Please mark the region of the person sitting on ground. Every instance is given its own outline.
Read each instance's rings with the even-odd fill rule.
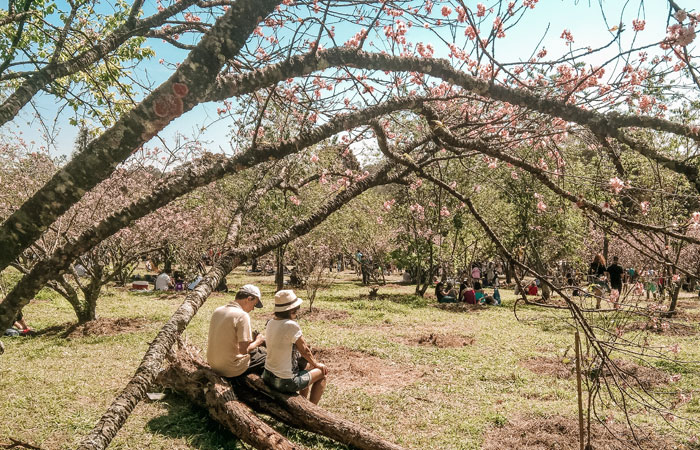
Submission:
[[[452,283],[448,281],[445,286],[445,289],[441,291],[441,295],[437,298],[440,303],[455,303],[457,300],[457,293],[456,293]]]
[[[475,299],[477,303],[483,303],[483,300],[485,296],[483,289],[478,289],[480,290],[475,290]]]
[[[208,363],[215,372],[224,377],[234,377],[250,373],[261,374],[264,367],[266,353],[259,348],[265,341],[264,335],[260,334],[254,339],[252,334],[249,313],[255,308],[262,308],[261,295],[259,288],[251,283],[240,288],[231,303],[221,306],[215,309],[210,320],[207,349],[206,355]]]
[[[17,315],[16,319],[13,323],[13,327],[6,330],[4,334],[7,336],[24,336],[33,335],[34,331],[28,326],[24,319],[22,311],[20,310]]]
[[[462,301],[468,304],[474,305],[478,304],[475,296],[475,291],[470,287],[466,287],[462,293]]]
[[[314,404],[318,404],[326,386],[328,370],[326,366],[315,359],[303,337],[301,329],[295,320],[303,300],[297,297],[293,290],[280,290],[275,295],[274,318],[267,323],[266,331],[267,359],[262,377],[265,382],[276,390],[287,393],[293,393],[298,392],[305,397],[310,394],[309,400]],[[294,346],[311,367],[311,370],[294,370],[292,358]]]
[[[157,276],[155,282],[155,290],[160,291],[166,291],[174,287],[174,283],[169,272],[163,272]]]
[[[435,286],[435,297],[439,303],[443,295],[443,282],[438,282]]]
[[[538,288],[534,280],[530,283],[530,284],[527,290],[527,294],[530,295],[536,296],[538,293]]]

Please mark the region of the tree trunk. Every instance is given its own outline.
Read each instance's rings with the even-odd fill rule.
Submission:
[[[294,446],[272,429],[273,436],[267,429],[258,427],[259,420],[241,402],[245,403],[255,410],[269,415],[289,425],[326,436],[339,442],[362,450],[402,450],[400,447],[366,430],[351,422],[333,415],[299,395],[288,395],[270,389],[257,374],[238,378],[229,386],[228,382],[214,373],[190,346],[187,351],[179,350],[170,365],[157,379],[165,386],[186,394],[194,403],[206,406],[217,421],[224,424],[243,440],[259,448],[269,448],[280,449],[297,447],[267,447],[269,439],[276,439]],[[241,427],[241,423],[250,423],[250,430]],[[256,444],[251,441],[256,437],[260,440],[262,444]],[[250,436],[250,432],[257,432],[257,436]]]
[[[289,441],[255,415],[248,406],[240,402],[236,394],[227,381],[216,374],[204,365],[200,359],[186,354],[186,350],[180,350],[176,358],[172,359],[169,367],[158,375],[157,382],[163,386],[170,388],[184,395],[192,402],[208,410],[212,418],[228,429],[241,440],[257,449],[288,450],[295,450],[300,448]]]
[[[276,269],[275,276],[276,290],[279,291],[284,289],[284,258],[285,250],[284,246],[277,247],[276,256]]]
[[[668,311],[665,315],[668,317],[673,316],[676,312],[677,302],[679,295],[681,287],[680,283],[676,284],[673,289],[671,293],[671,300]]]
[[[509,261],[505,261],[503,266],[505,269],[506,284],[510,284],[512,280],[513,274],[513,266]]]

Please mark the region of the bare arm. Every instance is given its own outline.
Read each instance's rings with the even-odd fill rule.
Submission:
[[[323,374],[327,374],[328,370],[324,364],[318,362],[314,357],[304,339],[302,335],[295,343],[297,349],[301,355],[303,357],[315,368],[322,370]]]
[[[263,334],[259,334],[254,341],[240,341],[238,350],[240,354],[245,354],[250,353],[265,342]]]

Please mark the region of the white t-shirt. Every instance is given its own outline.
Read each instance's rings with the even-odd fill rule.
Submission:
[[[249,342],[253,341],[249,316],[236,302],[216,308],[212,315],[209,329],[207,351],[207,361],[214,371],[223,376],[234,377],[242,374],[248,368],[250,360],[250,354],[239,354],[239,342]]]
[[[294,374],[292,371],[292,347],[298,339],[303,335],[300,326],[294,321],[290,319],[273,319],[268,322],[266,329],[266,339],[267,353],[265,369],[280,378],[288,379],[293,378]]]
[[[164,291],[169,289],[170,285],[170,278],[168,274],[166,273],[162,273],[156,278],[155,285],[155,289],[160,291]]]

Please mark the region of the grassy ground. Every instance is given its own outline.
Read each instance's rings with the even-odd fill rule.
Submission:
[[[306,337],[333,371],[321,405],[339,415],[355,421],[404,446],[417,449],[506,448],[488,441],[523,420],[576,419],[575,379],[526,369],[533,358],[560,361],[573,342],[572,331],[555,320],[534,320],[558,314],[531,307],[518,308],[519,322],[512,312],[513,295],[504,294],[504,306],[465,311],[450,311],[437,308],[431,299],[411,296],[413,287],[394,284],[380,288],[378,300],[368,300],[367,290],[349,273],[336,280],[332,288],[320,292],[314,306],[320,310],[299,319]],[[72,448],[87,433],[132,375],[150,341],[183,299],[183,295],[130,292],[110,287],[99,301],[98,314],[101,318],[130,318],[134,321],[110,322],[103,328],[64,337],[74,316],[68,303],[44,290],[24,311],[27,320],[41,335],[31,338],[3,338],[7,350],[0,361],[0,446],[13,438],[47,449]],[[112,444],[114,449],[232,449],[245,447],[196,408],[171,393],[164,402],[140,403]],[[273,278],[236,272],[229,277],[229,287],[253,281],[262,287],[266,307],[252,313],[254,327],[262,330],[272,311]],[[186,339],[201,348],[205,347],[209,315],[216,307],[232,299],[231,295],[213,294],[185,332]],[[682,336],[649,336],[656,345],[680,344],[682,358],[700,361],[697,335]],[[682,380],[666,389],[700,390],[700,376],[696,366],[679,368],[659,363],[663,377],[682,371]],[[661,420],[640,410],[636,418],[678,445],[693,445]],[[287,436],[310,448],[340,448],[329,441],[276,424]],[[700,404],[696,398],[679,406],[677,413],[700,419]],[[698,307],[692,299],[683,302],[686,312]],[[686,432],[689,426],[677,420],[673,425]]]

